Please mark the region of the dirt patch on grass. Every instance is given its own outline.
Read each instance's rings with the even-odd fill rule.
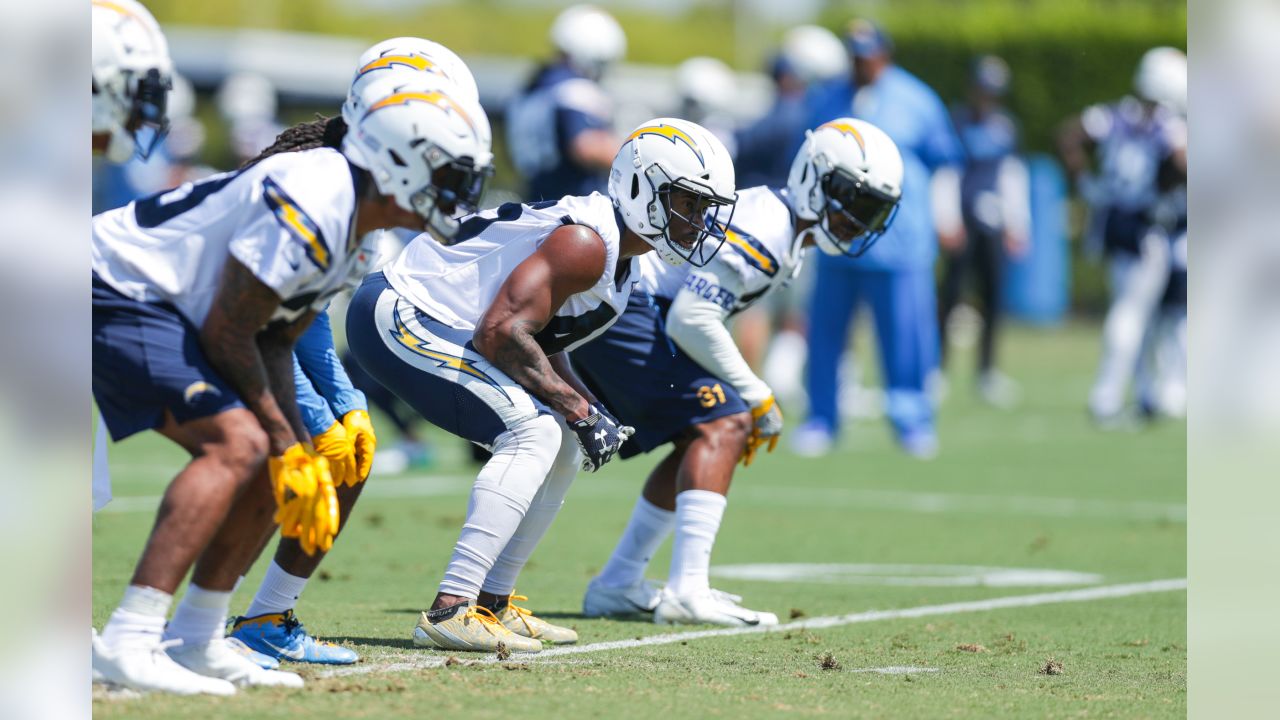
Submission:
[[[1038,672],[1044,675],[1060,675],[1064,673],[1064,668],[1063,663],[1051,657],[1046,660]]]
[[[988,651],[986,647],[980,644],[972,643],[958,644],[955,649],[959,651],[973,653],[984,653]]]
[[[840,662],[836,659],[832,653],[827,652],[821,654],[818,659],[820,669],[825,670],[838,670],[842,667]]]

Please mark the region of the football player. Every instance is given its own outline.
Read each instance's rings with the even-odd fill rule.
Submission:
[[[173,73],[167,42],[158,24],[148,10],[135,0],[92,0],[92,94],[92,150],[104,154],[112,163],[122,163],[136,155],[146,160],[168,130],[167,104]]]
[[[611,171],[609,192],[525,204],[509,203],[466,219],[452,247],[419,236],[384,272],[371,274],[354,296],[348,311],[347,338],[361,367],[436,426],[493,451],[473,485],[465,522],[433,604],[421,616],[413,636],[416,645],[454,650],[539,651],[544,639],[553,643],[575,642],[576,632],[549,624],[512,603],[516,576],[553,519],[579,466],[594,472],[611,459],[631,433],[579,381],[568,364],[568,352],[604,332],[625,309],[637,276],[635,257],[653,250],[671,264],[705,265],[725,239],[719,225],[727,221],[736,198],[733,167],[722,144],[701,127],[683,120],[659,118],[637,127],[619,150]]]
[[[223,642],[223,627],[233,586],[279,522],[283,536],[297,538],[306,553],[329,548],[338,528],[338,506],[327,461],[303,447],[310,440],[294,399],[292,351],[295,340],[330,298],[362,275],[369,258],[356,241],[373,228],[423,227],[447,240],[454,213],[472,208],[491,169],[490,134],[484,112],[446,84],[425,81],[369,88],[363,112],[352,127],[339,117],[292,127],[247,167],[143,198],[93,221],[93,393],[114,440],[145,430],[155,430],[191,453],[192,460],[169,485],[145,549],[121,603],[93,643],[93,669],[103,679],[132,689],[228,695],[239,685],[301,686],[298,675],[261,668]],[[179,582],[195,566],[182,606],[166,628],[164,620]]]
[[[1096,378],[1089,395],[1088,409],[1096,424],[1104,429],[1127,426],[1131,418],[1125,409],[1129,383],[1138,364],[1143,337],[1169,283],[1172,249],[1166,232],[1151,232],[1160,200],[1162,175],[1186,174],[1186,122],[1176,107],[1186,93],[1186,57],[1174,48],[1156,48],[1143,55],[1134,77],[1134,94],[1112,103],[1095,105],[1067,121],[1059,134],[1059,151],[1068,172],[1076,179],[1079,191],[1091,207],[1091,227],[1086,242],[1100,243],[1108,261],[1111,301],[1103,329],[1103,346]]]
[[[377,439],[368,416],[366,396],[354,387],[334,349],[327,313],[322,313],[298,342],[294,372],[299,390],[298,404],[317,451],[328,459],[333,472],[343,523],[349,515],[371,470]],[[266,667],[281,659],[318,664],[350,664],[359,660],[355,651],[311,637],[293,612],[297,601],[326,553],[322,549],[313,554],[304,553],[296,540],[283,538],[245,615],[235,619],[230,635],[266,658],[255,658]],[[364,111],[362,96],[371,85],[430,79],[449,82],[470,102],[479,103],[478,91],[473,75],[462,60],[445,46],[422,38],[400,37],[377,43],[359,57],[342,114],[348,125],[355,125]]]
[[[567,195],[585,195],[606,189],[606,175],[621,143],[613,127],[613,103],[598,83],[608,67],[625,55],[626,37],[619,23],[605,11],[592,5],[574,5],[561,12],[550,29],[550,39],[556,49],[556,59],[539,69],[524,90],[511,102],[507,115],[508,143],[514,164],[528,184],[527,198],[554,200]]]
[[[705,268],[677,268],[643,260],[640,284],[621,319],[600,338],[573,353],[574,366],[586,384],[624,422],[637,428],[635,436],[620,452],[624,458],[671,444],[672,448],[651,473],[626,528],[603,571],[589,583],[582,609],[588,617],[650,613],[657,623],[708,623],[731,626],[777,624],[776,615],[740,607],[740,598],[711,589],[708,578],[711,551],[727,502],[726,497],[737,461],[750,464],[760,448],[774,449],[784,420],[771,388],[751,371],[725,326],[725,320],[781,287],[798,272],[806,249],[815,245],[827,255],[861,255],[887,229],[900,199],[904,164],[895,143],[878,128],[864,121],[840,117],[810,132],[793,161],[785,191],[762,186],[742,190],[724,250]],[[668,583],[661,589],[643,578],[652,554],[673,530],[675,535]]]

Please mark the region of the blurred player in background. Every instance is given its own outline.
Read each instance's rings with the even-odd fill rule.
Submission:
[[[1087,404],[1095,423],[1104,428],[1126,425],[1130,419],[1126,409],[1128,385],[1137,367],[1144,337],[1169,283],[1173,251],[1170,234],[1154,226],[1154,214],[1160,201],[1162,176],[1173,187],[1186,173],[1186,123],[1176,107],[1186,96],[1186,59],[1179,50],[1158,47],[1144,54],[1134,75],[1134,94],[1109,104],[1091,106],[1065,123],[1058,138],[1061,158],[1091,210],[1086,243],[1105,252],[1109,270],[1112,300],[1103,329],[1103,346],[1098,373]]]
[[[443,228],[488,166],[488,137],[473,137],[467,152],[459,152],[462,109],[439,86],[422,83],[371,91],[363,114],[351,128],[340,118],[305,123],[287,131],[258,160],[239,170],[148,197],[94,219],[94,395],[115,440],[152,428],[186,449],[194,458],[168,487],[149,542],[123,600],[94,644],[94,670],[105,680],[135,689],[227,695],[238,685],[301,686],[298,675],[263,669],[223,640],[223,628],[233,586],[280,523],[283,536],[297,538],[306,554],[329,547],[338,529],[338,505],[328,462],[303,447],[310,439],[296,405],[292,350],[296,339],[331,297],[364,274],[370,257],[356,242],[371,230],[392,226]],[[171,622],[164,624],[174,590],[194,564],[191,584]]]
[[[784,421],[773,390],[750,369],[724,325],[728,318],[781,288],[798,272],[806,250],[815,245],[829,255],[860,255],[883,233],[901,196],[902,160],[892,141],[880,130],[860,120],[840,118],[811,131],[793,162],[786,191],[760,186],[742,191],[727,233],[726,248],[706,267],[670,266],[650,257],[641,260],[641,281],[621,319],[598,339],[573,352],[573,361],[585,382],[626,423],[636,427],[636,436],[620,450],[624,459],[672,443],[672,450],[652,471],[625,530],[603,571],[588,584],[582,611],[589,617],[651,613],[655,623],[708,623],[731,626],[776,625],[776,614],[743,608],[738,597],[711,589],[708,576],[712,549],[727,502],[727,493],[737,461],[750,464],[761,447],[774,448]],[[668,583],[660,589],[643,578],[652,555],[673,531],[675,535]]]
[[[805,101],[807,90],[848,73],[848,58],[843,44],[833,32],[820,26],[806,25],[788,29],[768,69],[775,91],[774,102],[763,116],[736,130],[737,149],[735,163],[741,187],[783,187],[788,179],[792,158],[786,152],[807,129],[808,111]],[[752,367],[761,368],[780,400],[801,398],[803,391],[803,371],[807,361],[806,327],[807,313],[801,298],[807,299],[812,282],[812,267],[794,279],[785,293],[773,293],[735,315],[733,329],[744,358]],[[770,332],[776,321],[777,333]]]
[[[550,27],[550,39],[558,54],[551,62],[539,69],[522,93],[512,100],[507,112],[508,145],[515,165],[528,184],[526,196],[533,200],[556,199],[569,195],[585,195],[605,189],[606,177],[620,143],[613,130],[613,103],[598,83],[609,66],[624,57],[627,39],[620,25],[606,12],[592,5],[575,5],[563,11]]]
[[[568,353],[606,330],[624,310],[637,278],[634,257],[654,249],[671,263],[706,264],[725,236],[715,223],[727,221],[735,199],[733,166],[721,144],[704,129],[682,120],[659,118],[636,128],[617,155],[607,195],[595,193],[527,204],[508,203],[464,220],[454,245],[444,247],[423,236],[413,241],[393,264],[366,279],[350,304],[346,331],[354,356],[369,373],[438,427],[493,450],[473,486],[465,522],[433,604],[421,617],[414,634],[414,644],[442,649],[537,652],[543,642],[576,643],[576,631],[552,625],[513,604],[516,578],[554,518],[579,467],[594,471],[610,460],[630,434],[582,384],[569,365]]]
[[[1002,294],[1004,265],[1008,257],[1019,257],[1027,252],[1030,234],[1029,182],[1027,169],[1016,154],[1018,147],[1018,126],[1002,104],[1010,83],[1010,68],[1000,57],[982,56],[974,62],[968,102],[954,110],[953,119],[966,154],[966,163],[959,175],[949,168],[938,171],[935,178],[939,193],[959,194],[959,201],[941,202],[935,210],[937,224],[948,229],[938,235],[945,242],[959,242],[958,246],[942,246],[946,257],[946,272],[942,287],[939,318],[942,356],[946,359],[948,319],[959,301],[969,272],[976,273],[984,315],[979,354],[977,388],[980,397],[990,405],[1007,408],[1016,404],[1019,392],[1016,383],[998,371],[995,365],[996,338],[1003,319]],[[947,209],[959,207],[961,217],[947,217]]]
[[[327,309],[300,338],[295,353],[294,374],[298,389],[298,404],[308,430],[313,436],[316,451],[328,459],[332,469],[343,521],[348,518],[372,468],[377,439],[369,418],[366,397],[353,384],[336,353]],[[359,659],[354,651],[313,638],[294,614],[294,607],[326,552],[305,553],[294,540],[281,539],[270,567],[244,616],[234,619],[231,635],[268,659],[323,664],[352,664]],[[402,37],[380,42],[364,52],[358,60],[343,111],[344,122],[355,127],[368,110],[365,95],[386,93],[380,87],[427,82],[462,97],[459,113],[478,108],[478,90],[470,70],[457,55],[442,45],[422,38]],[[445,223],[435,231],[442,240],[452,241]],[[376,392],[388,392],[370,378]]]
[[[731,157],[736,158],[737,148],[735,133],[736,120],[731,110],[737,101],[736,74],[722,61],[712,57],[697,56],[685,60],[676,69],[676,88],[678,99],[678,116],[696,123],[713,133],[725,146]]]
[[[852,22],[845,40],[852,60],[852,75],[811,92],[810,128],[837,117],[850,116],[874,123],[893,139],[904,159],[906,195],[896,220],[885,239],[860,258],[819,256],[811,308],[808,380],[809,418],[791,439],[796,453],[813,456],[827,453],[841,422],[837,404],[839,363],[846,348],[850,325],[860,301],[868,303],[874,317],[886,389],[886,412],[900,446],[913,457],[932,458],[938,450],[933,405],[925,386],[938,365],[937,314],[933,268],[938,242],[927,188],[936,169],[959,165],[964,157],[946,108],[933,90],[892,61],[893,44],[881,28],[863,19]]]

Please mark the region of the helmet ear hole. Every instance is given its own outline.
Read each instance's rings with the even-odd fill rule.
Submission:
[[[640,189],[638,178],[638,174],[632,174],[632,179],[630,193],[630,198],[633,200],[638,197]]]
[[[401,156],[392,149],[388,149],[388,153],[392,160],[397,166],[402,167],[408,167],[408,164],[403,160]]]

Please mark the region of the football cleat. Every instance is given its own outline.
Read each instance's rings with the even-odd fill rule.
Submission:
[[[654,611],[654,622],[658,624],[710,624],[726,626],[770,626],[779,624],[776,615],[772,613],[747,609],[740,606],[741,597],[715,590],[708,590],[680,596],[665,587]]]
[[[298,675],[290,672],[264,669],[220,638],[203,643],[193,644],[184,643],[167,649],[169,656],[178,664],[196,673],[211,678],[218,678],[242,687],[254,686],[299,688],[303,687],[303,679]]]
[[[154,691],[182,695],[206,694],[228,696],[236,694],[236,687],[229,681],[197,674],[177,663],[165,652],[182,642],[177,640],[163,641],[157,638],[110,649],[95,632],[92,641],[92,673],[95,681],[142,692]]]
[[[422,613],[413,635],[415,646],[449,650],[495,652],[501,651],[527,653],[538,652],[543,648],[539,640],[517,634],[508,629],[489,609],[476,605],[474,599],[448,608]]]
[[[621,587],[614,587],[603,585],[598,576],[590,581],[583,599],[583,614],[587,617],[650,615],[659,602],[661,594],[661,587],[655,583],[646,579],[642,579],[632,585]]]
[[[353,651],[330,642],[321,641],[309,635],[291,609],[281,613],[265,614],[253,617],[239,617],[234,620],[230,636],[243,642],[248,648],[271,658],[316,664],[343,665],[357,663],[358,655]]]
[[[578,633],[571,628],[555,625],[535,616],[530,610],[514,605],[514,600],[527,601],[528,597],[512,593],[502,604],[491,609],[502,624],[512,632],[525,637],[553,644],[572,644],[578,642]]]
[[[272,657],[255,651],[238,639],[233,637],[227,637],[223,639],[233,651],[245,657],[263,669],[272,670],[279,669],[280,665],[279,661]]]

